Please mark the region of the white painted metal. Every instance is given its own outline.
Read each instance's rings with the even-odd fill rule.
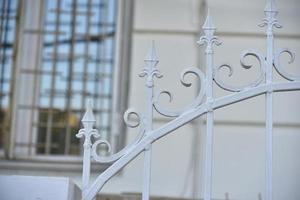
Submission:
[[[87,110],[81,121],[82,121],[84,128],[80,130],[76,137],[80,138],[84,136],[85,138],[83,146],[84,146],[83,162],[83,166],[82,185],[82,194],[84,198],[86,195],[87,190],[89,186],[90,171],[90,167],[91,161],[90,163],[91,153],[91,144],[92,146],[91,138],[92,136],[96,137],[100,136],[97,131],[96,129],[93,129],[93,125],[94,125],[96,121],[92,111],[92,106],[90,100],[87,107]]]
[[[271,88],[265,95],[266,97],[265,105],[266,107],[266,200],[272,200],[272,186],[273,164],[273,92]],[[274,47],[273,26],[278,28],[282,27],[278,23],[276,17],[278,13],[277,9],[276,9],[274,1],[269,1],[266,6],[265,11],[265,18],[263,24],[260,26],[267,26],[267,32],[266,30],[267,38],[267,46],[266,69],[266,85],[271,84],[273,80],[273,67],[274,55],[273,51]]]
[[[162,76],[156,67],[159,61],[156,56],[155,48],[154,45],[154,41],[153,41],[146,58],[145,59],[145,67],[141,73],[138,75],[141,77],[146,77],[147,97],[147,106],[145,122],[146,126],[145,128],[146,132],[146,135],[150,134],[149,133],[153,128],[153,94],[154,80],[153,82],[154,77],[161,78]],[[146,147],[144,157],[144,172],[143,176],[144,180],[143,187],[142,200],[149,200],[150,193],[151,173],[151,155],[152,151],[151,148],[152,148],[150,143],[149,146]]]
[[[199,68],[188,68],[183,71],[181,75],[181,83],[188,88],[191,84],[184,79],[187,74],[194,74],[200,81],[199,93],[193,103],[181,110],[175,111],[171,111],[162,107],[159,102],[159,97],[164,94],[168,95],[171,102],[172,96],[169,91],[160,91],[154,94],[154,77],[161,78],[162,76],[157,68],[158,61],[153,44],[145,60],[145,67],[140,75],[142,77],[146,77],[147,101],[147,107],[145,115],[138,112],[134,109],[128,109],[124,114],[124,120],[127,126],[133,128],[140,127],[139,134],[135,141],[120,151],[107,157],[98,155],[97,150],[97,146],[101,144],[107,145],[110,152],[110,145],[107,141],[101,140],[96,140],[92,145],[91,137],[100,137],[96,130],[92,128],[95,122],[90,103],[82,122],[84,127],[79,132],[76,136],[80,137],[85,136],[82,180],[83,184],[82,191],[82,198],[85,200],[92,200],[97,194],[108,180],[111,178],[120,170],[141,153],[145,151],[144,164],[144,171],[143,200],[148,200],[150,195],[151,171],[151,147],[152,143],[193,120],[205,114],[207,115],[207,127],[205,145],[205,154],[203,184],[204,200],[211,200],[212,196],[213,125],[213,112],[218,109],[260,95],[266,95],[266,200],[272,200],[272,133],[273,121],[272,117],[273,97],[273,92],[293,91],[300,90],[300,82],[298,77],[286,73],[281,66],[279,62],[279,58],[281,54],[285,53],[289,54],[291,58],[290,62],[294,61],[294,54],[288,49],[280,49],[274,54],[273,39],[273,27],[280,28],[276,17],[278,13],[273,0],[269,0],[265,9],[266,17],[260,26],[267,26],[267,54],[266,58],[255,50],[248,50],[242,53],[241,58],[241,66],[248,70],[252,65],[245,63],[245,57],[252,56],[259,61],[260,69],[260,73],[259,77],[250,83],[242,87],[237,87],[231,86],[222,81],[218,74],[220,69],[224,67],[229,68],[229,77],[233,72],[231,66],[224,64],[216,68],[213,63],[213,44],[220,45],[218,39],[214,34],[216,29],[213,25],[209,13],[203,26],[204,36],[200,37],[199,44],[206,44],[206,71],[205,75]],[[112,163],[110,167],[100,174],[92,184],[89,184],[90,168],[91,158],[98,162],[107,163]],[[159,113],[168,117],[176,118],[156,130],[152,130],[153,108]],[[213,83],[215,83],[224,90],[235,92],[226,96],[217,98],[213,97]],[[288,82],[274,83],[272,79],[273,67]],[[138,122],[129,120],[131,115],[136,115]]]
[[[206,101],[208,105],[207,109],[208,111],[206,116],[207,118],[206,133],[205,146],[204,167],[204,171],[203,175],[204,177],[203,192],[204,196],[204,200],[210,200],[212,193],[212,182],[213,152],[213,125],[214,115],[213,110],[211,106],[214,100],[213,93],[213,71],[214,67],[213,62],[213,44],[221,45],[216,36],[214,36],[216,29],[213,24],[210,14],[208,9],[207,19],[202,27],[205,35],[201,37],[198,43],[202,45],[206,42],[206,48],[205,52],[206,56],[206,80],[205,78]]]

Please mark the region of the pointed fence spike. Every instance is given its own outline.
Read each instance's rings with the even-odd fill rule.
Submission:
[[[93,101],[89,100],[87,106],[86,111],[81,121],[84,123],[85,122],[95,122],[96,120],[92,110],[92,102]]]
[[[210,9],[208,9],[207,14],[207,15],[204,25],[201,27],[205,30],[215,30],[216,28],[213,23],[212,18],[210,14]]]
[[[155,45],[155,41],[153,39],[151,45],[151,46],[148,51],[146,58],[143,60],[148,61],[156,61],[157,63],[158,59],[156,53]]]

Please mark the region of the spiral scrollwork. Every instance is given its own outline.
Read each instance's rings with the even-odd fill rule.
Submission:
[[[233,68],[228,64],[223,64],[218,67],[214,69],[214,80],[217,85],[221,88],[228,91],[234,92],[238,92],[245,89],[245,88],[254,87],[260,84],[264,80],[265,70],[265,60],[263,56],[254,50],[247,50],[242,53],[240,58],[240,62],[243,68],[248,69],[249,69],[254,65],[250,64],[246,64],[246,57],[251,56],[252,56],[257,59],[259,63],[260,71],[259,77],[250,83],[247,84],[240,87],[233,86],[229,85],[222,80],[219,76],[219,72],[222,68],[226,68],[230,71],[228,75],[229,77],[233,75]]]
[[[153,87],[153,81],[154,77],[158,78],[162,78],[163,76],[160,71],[156,68],[144,68],[140,74],[139,72],[139,77],[146,77],[146,86],[149,87]]]
[[[211,48],[214,44],[218,46],[222,44],[222,42],[220,42],[218,37],[213,35],[203,35],[205,36],[201,36],[197,43],[201,46],[205,44],[209,47]]]
[[[290,81],[293,81],[300,80],[300,76],[297,76],[290,74],[283,69],[280,63],[280,56],[285,53],[289,55],[290,59],[288,63],[291,64],[293,63],[295,59],[295,55],[290,49],[284,48],[282,49],[278,49],[274,56],[274,67],[278,73],[279,74],[284,78]]]
[[[162,107],[159,102],[160,96],[164,94],[168,96],[170,103],[173,99],[172,95],[169,91],[163,90],[157,93],[154,98],[153,104],[156,111],[162,115],[168,117],[176,117],[178,116],[187,110],[194,108],[201,104],[202,101],[205,93],[204,88],[205,75],[204,74],[200,69],[193,67],[192,67],[185,69],[181,74],[180,79],[181,83],[186,87],[190,87],[193,83],[187,82],[186,77],[187,74],[194,74],[200,81],[200,85],[198,94],[195,100],[188,106],[181,110],[177,111],[171,111]]]
[[[88,144],[86,145],[90,145],[91,141],[91,137],[93,136],[95,138],[99,138],[100,136],[100,135],[97,129],[91,129],[87,132],[88,131],[84,128],[82,129],[80,129],[76,135],[77,138],[82,138],[84,136],[86,137],[85,142],[86,140]]]
[[[76,135],[77,138],[82,138],[85,134],[85,129],[80,129]]]
[[[125,112],[123,116],[125,124],[129,127],[132,128],[140,127],[139,133],[135,140],[130,144],[128,145],[118,152],[108,156],[105,156],[99,155],[97,150],[99,146],[99,145],[103,145],[107,146],[107,153],[111,153],[111,146],[108,141],[102,140],[97,140],[92,146],[92,155],[95,161],[102,163],[110,163],[114,162],[120,158],[125,154],[136,144],[144,137],[145,130],[145,126],[143,118],[144,118],[136,109],[130,108]],[[137,117],[137,121],[131,121],[130,118],[131,116],[135,116]]]
[[[257,26],[263,27],[267,26],[267,32],[268,34],[272,34],[272,31],[273,27],[278,28],[282,28],[282,26],[279,22],[277,18],[278,12],[278,11],[276,7],[274,2],[270,1],[269,1],[264,11],[265,15],[265,18],[263,18],[262,23]]]
[[[141,122],[141,115],[136,109],[132,108],[129,109],[125,112],[123,117],[124,119],[124,121],[128,127],[133,128],[135,128],[139,126]],[[133,116],[131,115],[136,116],[137,120],[136,122],[131,122],[130,120],[130,116]]]

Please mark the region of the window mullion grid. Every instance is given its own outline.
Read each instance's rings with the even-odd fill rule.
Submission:
[[[60,29],[61,11],[60,13],[61,5],[62,1],[58,0],[56,1],[56,5],[57,11],[55,17],[55,30],[53,48],[53,55],[51,75],[51,79],[50,84],[51,84],[50,88],[49,105],[47,116],[46,140],[45,149],[45,153],[47,154],[51,154],[52,138],[51,139],[53,132],[53,115],[54,101],[56,90],[57,66],[58,48],[58,46]]]
[[[71,18],[71,25],[70,23],[71,29],[71,34],[70,53],[69,59],[68,74],[67,93],[66,98],[67,116],[67,120],[72,114],[72,107],[73,87],[74,64],[75,52],[75,45],[76,39],[75,41],[76,31],[76,26],[77,14],[76,16],[77,8],[77,0],[74,0],[71,6],[72,7]],[[68,155],[69,154],[71,139],[70,137],[71,135],[72,128],[69,123],[66,123],[66,128],[65,145],[64,154]]]

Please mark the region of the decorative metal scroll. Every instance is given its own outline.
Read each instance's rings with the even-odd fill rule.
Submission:
[[[102,136],[93,128],[95,121],[91,104],[88,105],[87,110],[82,120],[83,126],[76,137],[85,137],[84,142],[83,168],[82,183],[82,199],[87,200],[92,200],[97,194],[108,180],[112,177],[132,160],[141,153],[145,152],[143,197],[142,195],[142,200],[148,200],[150,193],[151,171],[151,145],[157,140],[165,136],[176,129],[205,114],[207,118],[207,135],[205,143],[204,168],[203,186],[204,200],[211,200],[212,182],[212,167],[213,131],[214,111],[220,108],[260,95],[265,95],[266,101],[266,200],[272,200],[272,153],[273,149],[272,145],[273,113],[273,93],[276,92],[300,90],[300,77],[288,73],[280,63],[280,56],[285,53],[290,56],[290,63],[293,63],[295,57],[291,50],[287,49],[280,49],[274,52],[274,44],[273,28],[282,28],[277,19],[278,12],[276,8],[273,0],[269,0],[264,11],[265,17],[259,26],[266,27],[267,48],[267,55],[265,56],[255,50],[249,50],[242,52],[240,60],[241,66],[247,70],[254,66],[246,62],[245,58],[251,56],[258,60],[259,66],[259,76],[251,82],[241,87],[232,86],[223,81],[219,75],[221,69],[226,67],[229,71],[229,76],[233,75],[233,68],[226,63],[216,67],[213,62],[214,58],[214,45],[220,45],[218,38],[214,35],[216,30],[209,13],[203,26],[204,35],[198,41],[199,45],[205,45],[206,69],[205,73],[196,67],[188,68],[181,73],[180,80],[184,86],[189,87],[192,83],[187,82],[185,78],[187,74],[194,74],[199,80],[199,90],[194,102],[182,109],[172,111],[161,106],[159,99],[161,95],[167,95],[172,102],[172,95],[169,91],[163,90],[156,92],[154,90],[154,79],[163,77],[157,67],[159,61],[156,56],[154,42],[145,59],[145,67],[139,75],[146,78],[147,104],[147,108],[143,114],[134,109],[127,110],[124,115],[124,120],[128,127],[135,128],[139,127],[139,134],[134,142],[130,144],[120,151],[114,154],[107,156],[98,155],[97,148],[100,145],[106,145],[110,151],[109,141],[98,139]],[[91,159],[97,162],[104,163],[111,163],[111,166],[98,176],[91,185],[89,180]],[[153,110],[164,116],[174,118],[173,120],[159,128],[152,130]],[[229,95],[217,98],[213,94],[213,84],[215,83],[222,89],[233,92]],[[275,83],[272,78],[273,68],[288,82],[283,82]],[[139,120],[130,122],[130,116],[134,115]],[[95,137],[95,142],[92,143],[91,137]]]

